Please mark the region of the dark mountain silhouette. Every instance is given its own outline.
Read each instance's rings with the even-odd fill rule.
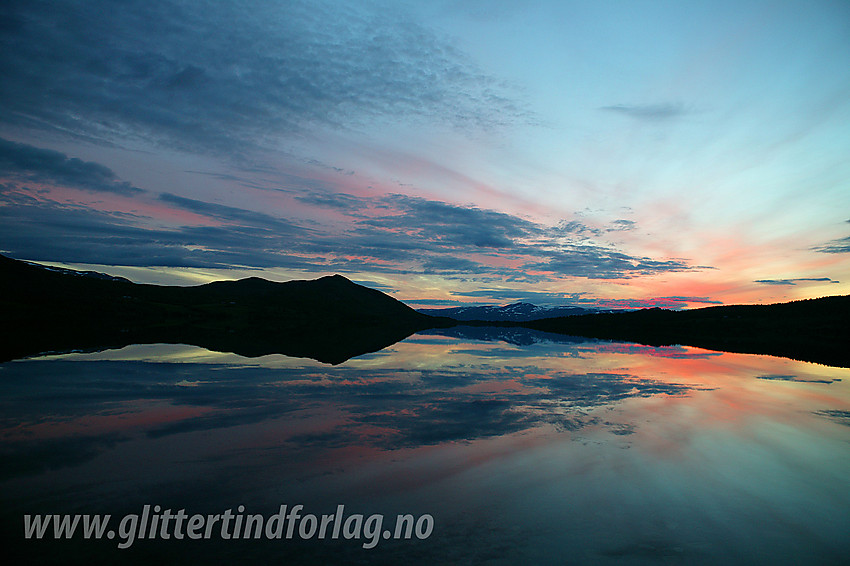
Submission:
[[[184,343],[251,356],[279,353],[331,363],[340,363],[353,356],[382,349],[422,329],[450,325],[454,322],[424,315],[381,292],[358,285],[339,275],[308,281],[273,282],[258,278],[218,282],[192,287],[145,285],[98,274],[44,267],[0,256],[0,318],[7,335],[0,347],[0,360],[8,360],[49,351],[95,350],[137,343]]]
[[[821,298],[766,305],[742,305],[716,306],[684,311],[673,311],[656,308],[633,311],[553,318],[523,323],[523,326],[545,331],[622,341],[636,342],[655,346],[679,344],[729,352],[765,354],[845,367],[850,367],[850,296],[831,296]]]
[[[460,321],[525,321],[564,316],[572,316],[593,313],[595,310],[572,306],[552,307],[541,307],[530,303],[519,302],[502,306],[486,306],[455,307],[435,309],[416,309],[421,313],[433,316],[448,317]]]
[[[422,330],[460,325],[476,327],[523,327],[557,334],[639,343],[656,346],[680,344],[722,351],[774,355],[850,368],[850,296],[837,296],[769,305],[745,305],[710,307],[685,311],[655,309],[576,315],[527,321],[457,320],[420,313],[377,290],[366,288],[338,275],[307,281],[273,282],[258,278],[218,282],[190,287],[144,285],[98,273],[49,268],[0,256],[0,319],[5,335],[0,345],[0,362],[47,352],[116,348],[135,343],[182,343],[249,356],[277,353],[335,364],[365,353],[377,351]],[[464,331],[499,335],[468,328]]]
[[[115,276],[93,271],[83,271],[44,265],[33,262],[23,261],[23,263],[37,267],[49,271],[71,275],[81,277],[90,277],[100,279],[116,281],[131,282],[127,279],[122,277]]]

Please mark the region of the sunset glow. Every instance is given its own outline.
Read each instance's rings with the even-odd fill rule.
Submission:
[[[844,2],[485,2],[250,2],[244,5],[171,1],[114,6],[66,1],[5,4],[0,29],[0,252],[11,257],[120,275],[135,281],[185,285],[254,275],[280,281],[339,273],[421,308],[521,301],[550,305],[687,308],[734,303],[767,303],[850,293],[850,5]]]

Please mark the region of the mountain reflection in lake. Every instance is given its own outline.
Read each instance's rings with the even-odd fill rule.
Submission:
[[[719,353],[684,347],[659,348],[547,336],[517,329],[456,329],[415,335],[389,348],[336,366],[276,355],[250,359],[181,345],[144,345],[97,353],[50,356],[0,364],[0,496],[3,542],[17,562],[202,562],[373,563],[562,564],[843,564],[850,547],[850,370],[761,356]],[[361,541],[213,540],[139,540],[128,550],[116,550],[116,541],[26,541],[21,522],[24,513],[139,513],[145,503],[193,513],[218,513],[244,505],[248,513],[274,513],[283,504],[304,504],[304,513],[331,513],[343,503],[348,513],[433,515],[434,533],[424,540],[381,541],[374,549],[362,549]]]

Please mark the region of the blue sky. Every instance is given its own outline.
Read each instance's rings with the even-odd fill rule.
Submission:
[[[97,269],[142,281],[185,284],[257,274],[273,279],[310,278],[336,272],[423,305],[530,300],[541,303],[686,306],[738,302],[769,302],[850,292],[850,4],[843,2],[122,2],[11,2],[0,9],[0,250],[13,257]]]

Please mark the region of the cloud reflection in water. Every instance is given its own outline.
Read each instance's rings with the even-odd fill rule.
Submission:
[[[546,563],[568,551],[605,564],[673,557],[690,562],[735,561],[728,548],[765,535],[748,531],[760,524],[782,526],[786,544],[802,549],[812,542],[808,533],[787,530],[801,517],[823,527],[820,536],[830,541],[816,557],[828,559],[839,545],[829,529],[847,518],[843,504],[850,453],[847,449],[848,370],[769,357],[719,353],[677,346],[662,348],[551,337],[537,333],[502,337],[492,330],[476,336],[416,335],[387,349],[334,366],[276,355],[250,359],[179,345],[145,345],[98,353],[62,355],[0,365],[0,438],[2,454],[0,489],[9,514],[29,509],[35,499],[74,507],[84,496],[102,508],[160,499],[187,505],[263,505],[296,499],[312,505],[361,504],[383,511],[437,512],[446,529],[423,551],[423,561],[452,556],[463,562],[487,561],[496,548],[505,557]],[[401,547],[383,556],[390,562],[405,555]],[[741,536],[730,535],[730,520]]]

